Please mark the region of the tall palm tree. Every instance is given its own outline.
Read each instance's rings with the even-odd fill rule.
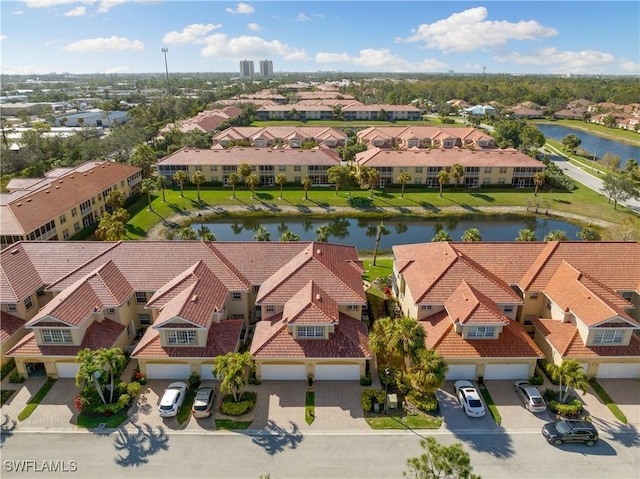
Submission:
[[[451,176],[454,180],[456,189],[459,182],[463,177],[464,175],[464,168],[461,164],[457,163],[456,163],[452,165],[450,175],[451,173]]]
[[[253,170],[251,166],[252,165],[246,164],[248,163],[243,163],[239,165],[238,164],[237,172],[240,176],[243,181],[247,181],[245,180],[251,175]]]
[[[552,230],[544,237],[544,241],[568,241],[569,239],[567,233],[561,230]]]
[[[75,360],[75,362],[80,363],[80,365],[76,374],[76,386],[83,388],[87,387],[95,389],[103,404],[107,404],[102,387],[98,379],[103,372],[102,366],[98,360],[97,351],[86,348],[77,353]]]
[[[287,180],[286,174],[282,173],[280,173],[275,176],[275,181],[276,185],[280,186],[280,198],[282,201],[283,197],[283,187]]]
[[[413,389],[419,392],[423,396],[433,395],[443,384],[448,368],[442,357],[433,349],[425,349],[418,351],[416,360],[408,371],[408,377]]]
[[[284,242],[295,242],[300,241],[300,236],[295,233],[291,231],[285,231],[281,236],[279,241]]]
[[[538,240],[534,231],[530,229],[521,229],[523,230],[519,230],[518,235],[515,240],[515,241],[520,242],[533,242]]]
[[[252,199],[255,199],[255,189],[258,184],[259,186],[259,179],[258,175],[254,174],[251,174],[245,178],[245,183],[249,188],[252,192]]]
[[[194,174],[191,180],[197,187],[197,198],[198,202],[201,200],[200,195],[200,185],[204,183],[206,179],[204,175],[201,171],[197,170]]]
[[[235,189],[236,184],[238,184],[240,180],[240,176],[236,173],[230,173],[227,179],[227,184],[232,186],[232,198],[236,200]]]
[[[449,182],[449,174],[446,169],[441,169],[443,170],[440,170],[437,176],[437,180],[439,185],[440,190],[439,195],[441,198],[443,195],[443,186],[444,184]]]
[[[410,174],[406,171],[401,171],[398,176],[397,178],[397,182],[402,185],[401,194],[401,198],[404,198],[404,193],[405,185],[412,180],[412,178]]]
[[[424,340],[425,338],[425,332],[423,327],[415,319],[407,317],[403,317],[392,321],[394,323],[391,341],[391,350],[393,355],[401,359],[401,365],[400,370],[402,379],[406,366],[407,360],[414,362],[417,360],[419,351],[425,348]]]
[[[188,227],[181,228],[179,231],[179,235],[181,239],[186,240],[196,240],[198,235],[196,231],[190,227],[186,226]]]
[[[543,172],[538,172],[534,174],[533,179],[534,184],[535,188],[534,192],[534,196],[537,196],[538,191],[539,187],[543,185],[546,179],[546,174]]]
[[[184,192],[183,190],[184,182],[188,180],[188,174],[186,171],[182,170],[178,170],[173,176],[173,180],[179,184],[181,193],[180,192],[181,197],[184,197]]]
[[[165,190],[167,186],[168,186],[169,182],[165,176],[161,175],[157,177],[157,184],[159,189],[160,187],[162,194],[162,201],[166,203]]]
[[[122,349],[117,347],[112,349],[102,348],[97,351],[97,355],[98,361],[102,363],[105,370],[108,371],[110,378],[110,397],[109,402],[111,403],[115,402],[113,397],[115,390],[115,378],[121,374],[123,368],[126,363],[126,358]]]
[[[370,189],[370,198],[374,198],[373,197],[375,186],[378,181],[380,176],[379,172],[376,168],[372,167],[367,167],[365,166],[360,168],[360,181],[362,187]]]
[[[141,192],[147,195],[149,208],[149,211],[153,211],[151,201],[151,193],[157,190],[157,182],[155,178],[146,178],[142,181]]]
[[[376,267],[376,262],[379,244],[382,236],[390,233],[389,229],[385,227],[382,221],[379,222],[381,223],[377,226],[376,231],[374,250],[372,265]]]
[[[431,241],[434,242],[448,242],[453,241],[451,237],[445,230],[441,229],[436,234],[432,239]]]
[[[576,232],[576,236],[584,241],[597,241],[601,239],[600,234],[596,231],[590,228],[584,228],[577,233]]]
[[[376,320],[369,335],[369,342],[372,350],[380,362],[386,367],[390,366],[390,363],[392,358],[391,349],[393,334],[394,323],[395,321],[390,318],[382,318],[377,320]]]
[[[312,181],[308,175],[302,179],[301,183],[303,187],[305,194],[304,200],[305,199],[306,200],[310,199],[308,197],[308,191],[312,184]]]
[[[564,359],[560,365],[552,365],[550,369],[552,379],[558,381],[560,390],[559,399],[561,403],[566,402],[569,396],[570,388],[579,389],[585,394],[589,386],[588,378],[584,371],[582,366],[576,359]],[[563,392],[563,382],[566,386]]]
[[[477,242],[482,241],[482,238],[480,233],[478,229],[476,228],[470,228],[464,232],[461,238],[462,242]]]
[[[255,240],[261,242],[266,242],[270,241],[270,234],[261,224],[257,230],[253,238]]]
[[[239,353],[231,352],[219,357],[214,358],[214,365],[212,369],[213,374],[221,379],[220,385],[220,389],[228,393],[233,395],[234,402],[239,402],[242,398],[243,391],[246,384],[244,379],[248,370],[255,367],[255,362],[253,357],[250,352]]]

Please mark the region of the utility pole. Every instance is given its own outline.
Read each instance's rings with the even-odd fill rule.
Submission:
[[[169,75],[168,71],[167,56],[168,48],[164,47],[160,50],[163,52],[164,56],[165,65],[166,79],[166,94],[168,95],[170,90]]]

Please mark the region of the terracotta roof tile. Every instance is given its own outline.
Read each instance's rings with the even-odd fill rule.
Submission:
[[[311,149],[277,149],[236,147],[229,149],[202,149],[185,147],[157,161],[159,166],[170,165],[238,165],[245,163],[252,165],[315,165],[334,166],[339,165],[341,160],[333,150],[323,148]]]
[[[464,280],[445,302],[444,305],[450,317],[454,323],[467,324],[507,324],[510,320],[496,306],[491,300],[471,286]]]
[[[334,300],[317,284],[313,281],[311,281],[288,300],[285,304],[282,314],[283,322],[291,324],[294,323],[298,324],[300,323],[317,324],[328,323],[332,324],[337,323],[339,315],[338,306]]]
[[[3,344],[22,328],[24,328],[26,322],[20,318],[4,311],[0,311],[0,344]]]

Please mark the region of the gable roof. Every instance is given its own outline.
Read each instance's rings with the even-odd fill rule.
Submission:
[[[468,284],[464,279],[461,284],[444,302],[444,306],[453,322],[461,324],[506,324],[510,321],[495,305],[490,299]]]
[[[0,311],[0,344],[4,343],[8,340],[16,333],[25,326],[25,321],[20,318],[9,313],[4,311]]]

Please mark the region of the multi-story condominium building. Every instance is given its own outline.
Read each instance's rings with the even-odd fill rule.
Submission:
[[[184,133],[192,131],[199,131],[205,133],[211,132],[219,127],[223,123],[241,114],[242,110],[237,106],[228,106],[224,108],[216,110],[206,110],[193,117],[173,123],[169,124],[160,130],[160,134],[164,134],[176,129]]]
[[[370,147],[377,147],[383,149],[405,149],[447,148],[462,147],[485,148],[496,148],[492,137],[475,128],[465,127],[406,126],[385,126],[381,127],[375,126],[357,132],[357,137],[359,141],[366,144]]]
[[[356,154],[356,162],[358,167],[366,166],[375,168],[379,173],[379,182],[380,188],[395,183],[401,171],[409,172],[413,184],[435,187],[439,186],[437,176],[442,169],[449,170],[455,163],[464,167],[464,175],[459,183],[474,188],[486,185],[509,185],[522,188],[534,186],[534,174],[545,171],[546,165],[514,149],[473,150],[465,148],[444,148],[405,151],[401,150],[385,150],[375,147]],[[455,184],[455,179],[450,175],[450,184]]]
[[[163,242],[20,242],[1,252],[0,298],[3,357],[14,357],[19,374],[27,376],[75,377],[79,364],[74,361],[79,350],[124,347],[138,363],[141,373],[152,379],[187,379],[192,373],[213,380],[212,366],[215,357],[238,350],[249,329],[256,329],[250,349],[256,360],[258,377],[265,379],[306,379],[309,374],[318,379],[358,380],[366,374],[366,362],[371,358],[366,325],[361,319],[366,298],[361,277],[364,270],[354,247],[315,242]]]
[[[126,199],[139,192],[142,179],[141,168],[103,160],[102,162],[88,162],[73,168],[57,168],[46,173],[45,178],[37,179],[14,179],[8,185],[9,193],[0,193],[0,202],[1,224],[0,243],[3,248],[18,241],[25,240],[67,240],[84,228],[96,223],[107,208],[105,200],[111,190],[121,190]]]
[[[341,107],[341,113],[344,120],[351,121],[361,121],[384,120],[392,121],[401,120],[418,121],[423,117],[420,109],[410,105],[388,105],[384,104],[372,105],[363,105],[356,102]],[[265,105],[259,108],[256,113],[258,119],[263,121],[268,120],[331,120],[334,116],[334,107],[327,104],[309,104],[305,102],[285,105]]]
[[[263,77],[268,78],[273,77],[273,62],[270,60],[263,60],[261,61],[260,62],[260,73],[261,77]]]
[[[340,130],[334,128],[326,127],[268,126],[270,127],[230,127],[212,137],[212,148],[221,147],[227,148],[239,142],[248,143],[252,146],[258,147],[281,148],[300,148],[305,144],[311,143],[324,148],[334,148],[345,145],[348,136]]]
[[[253,77],[254,75],[254,62],[251,60],[245,60],[247,59],[240,61],[239,65],[240,67],[240,76],[243,77]]]
[[[327,170],[333,166],[340,165],[341,161],[336,152],[328,149],[319,148],[315,149],[277,149],[236,147],[229,149],[214,149],[204,150],[196,148],[185,147],[158,161],[157,168],[157,173],[171,180],[177,170],[186,171],[190,178],[199,170],[203,173],[207,182],[221,183],[226,186],[230,173],[236,173],[239,165],[245,163],[250,165],[259,178],[260,185],[271,186],[275,185],[275,176],[279,174],[285,174],[287,181],[299,184],[305,176],[309,176],[314,185],[329,185]]]

